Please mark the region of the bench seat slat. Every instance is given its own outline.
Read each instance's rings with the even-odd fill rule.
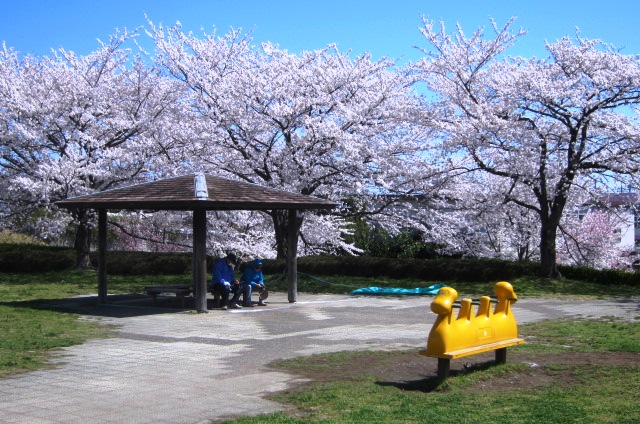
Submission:
[[[524,343],[525,339],[515,338],[478,346],[442,353],[444,354],[431,354],[422,349],[419,353],[420,355],[424,356],[448,359],[454,359],[467,356],[508,347],[518,345]]]
[[[153,286],[148,286],[143,289],[147,292],[168,292],[191,291],[191,285],[185,284],[179,284],[175,285],[171,285]]]
[[[174,293],[181,303],[181,306],[184,310],[184,297],[190,295],[192,292],[192,286],[188,284],[178,284],[176,285],[150,286],[143,288],[147,295],[151,295],[153,298],[154,304],[157,304],[157,295],[164,293]]]

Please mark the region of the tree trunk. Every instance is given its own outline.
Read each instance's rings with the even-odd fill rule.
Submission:
[[[562,277],[558,268],[556,261],[556,236],[566,201],[566,198],[557,197],[551,207],[545,210],[550,211],[549,215],[541,215],[540,226],[540,276],[547,278],[558,278]]]
[[[80,269],[86,269],[90,267],[90,244],[92,221],[91,223],[92,214],[86,209],[74,211],[74,216],[78,222],[78,226],[76,230],[74,245],[76,252],[76,267]]]
[[[567,184],[564,189],[562,186],[558,188],[558,195],[550,202],[540,204],[541,208],[540,251],[541,263],[540,272],[540,276],[546,278],[559,278],[561,275],[557,268],[556,257],[556,237],[561,218],[567,201],[566,193],[569,187]],[[567,178],[570,184],[571,179]]]
[[[541,263],[540,270],[540,276],[547,278],[557,278],[561,276],[557,268],[556,259],[556,237],[557,229],[559,224],[546,220],[542,220],[541,225],[540,248],[540,259]]]
[[[279,210],[275,210],[270,213],[273,221],[275,233],[276,247],[277,259],[286,259],[286,253],[287,223],[287,211]]]
[[[287,240],[289,223],[288,225],[288,211],[284,210],[275,210],[270,213],[274,224],[276,244],[277,259],[287,259]],[[304,218],[302,213],[297,213],[298,217],[296,221],[296,232],[301,228]]]
[[[526,245],[524,246],[518,246],[517,251],[517,261],[519,262],[523,262],[529,259],[529,247],[530,246]]]

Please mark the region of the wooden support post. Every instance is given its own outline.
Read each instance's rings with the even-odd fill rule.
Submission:
[[[107,209],[99,209],[98,212],[98,291],[99,303],[106,304],[108,292],[107,285],[107,261],[106,257],[107,245]]]
[[[206,210],[202,209],[195,209],[193,212],[193,252],[194,260],[193,264],[194,268],[193,272],[195,285],[194,290],[196,309],[199,313],[207,311],[207,293],[206,278],[207,274],[206,265]]]
[[[194,238],[192,242],[193,246],[192,247],[192,259],[191,276],[191,280],[192,292],[195,298],[196,294],[196,288],[197,284],[196,277],[196,265],[195,244],[195,235],[194,233]]]
[[[504,348],[500,348],[495,350],[495,363],[496,365],[505,364],[507,360],[507,349],[506,347]]]
[[[298,239],[297,216],[297,210],[291,208],[288,212],[288,223],[287,246],[287,269],[288,291],[288,300],[291,304],[297,301],[297,251]]]
[[[448,378],[450,370],[450,359],[442,358],[438,358],[438,362],[437,377],[439,380],[443,380],[447,378]]]

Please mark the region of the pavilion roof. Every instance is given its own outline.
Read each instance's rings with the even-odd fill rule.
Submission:
[[[227,179],[210,175],[197,173],[109,190],[92,194],[69,198],[55,203],[60,207],[67,208],[116,209],[141,210],[192,210],[196,209],[215,210],[265,210],[288,209],[330,209],[336,207],[336,203],[315,197],[268,188],[259,185]]]

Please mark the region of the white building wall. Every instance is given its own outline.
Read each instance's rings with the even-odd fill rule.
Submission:
[[[618,246],[622,249],[629,250],[634,250],[636,243],[636,230],[635,215],[630,209],[619,214],[621,220],[620,227],[620,241]]]

